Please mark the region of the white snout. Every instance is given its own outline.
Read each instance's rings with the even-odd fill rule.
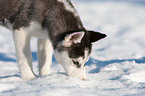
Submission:
[[[73,59],[69,58],[68,53],[67,51],[58,52],[57,50],[54,50],[54,54],[57,61],[58,62],[63,66],[68,76],[75,77],[79,79],[84,80],[86,79],[85,69],[83,63],[82,66],[79,68],[77,68],[77,66],[73,64],[72,60]]]
[[[66,72],[68,76],[75,77],[79,79],[84,80],[86,79],[85,68],[79,69],[81,68],[69,68],[71,69],[66,69]]]

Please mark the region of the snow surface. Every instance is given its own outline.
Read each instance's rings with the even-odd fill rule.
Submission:
[[[52,69],[52,73],[47,76],[39,77],[31,81],[26,81],[21,79],[18,67],[16,63],[14,44],[12,37],[12,32],[11,32],[3,27],[0,27],[0,96],[145,96],[145,31],[145,1],[125,0],[79,0],[73,0],[74,4],[77,9],[78,13],[79,13],[84,24],[88,29],[98,30],[109,35],[106,39],[100,41],[94,44],[92,54],[90,59],[87,64],[86,68],[87,74],[87,80],[83,81],[73,78],[66,76],[63,69],[61,65],[56,62],[53,57]],[[31,43],[34,67],[36,74],[38,74],[37,67],[36,43],[36,39],[34,37]]]

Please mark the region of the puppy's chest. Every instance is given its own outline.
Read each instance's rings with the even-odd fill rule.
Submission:
[[[26,32],[27,35],[33,37],[40,38],[49,39],[49,34],[47,29],[43,28],[41,24],[40,24],[36,21],[31,21],[29,26],[27,27],[22,27],[18,30]]]

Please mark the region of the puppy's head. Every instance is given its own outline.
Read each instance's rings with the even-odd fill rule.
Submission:
[[[92,43],[97,41],[107,36],[104,34],[98,33],[100,32],[88,31],[78,31],[80,32],[76,32],[70,33],[65,35],[63,40],[61,41],[60,42],[55,49],[54,52],[55,57],[58,62],[58,63],[62,64],[62,65],[64,68],[66,72],[69,76],[76,77],[80,79],[84,80],[86,79],[85,72],[85,63],[88,61],[90,53],[91,53],[92,47]]]

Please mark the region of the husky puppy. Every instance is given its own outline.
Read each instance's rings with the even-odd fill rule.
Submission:
[[[26,80],[30,80],[36,77],[32,69],[32,57],[30,47],[30,43],[31,37],[37,37],[38,39],[38,52],[39,68],[39,72],[40,76],[50,74],[50,67],[52,59],[52,54],[54,49],[54,54],[57,61],[59,63],[63,66],[68,76],[76,77],[80,79],[85,80],[86,76],[85,75],[85,64],[87,61],[91,52],[92,44],[92,43],[97,41],[107,36],[98,32],[90,31],[86,30],[82,24],[82,23],[77,13],[72,4],[69,0],[0,0],[0,17],[1,25],[2,25],[10,29],[13,33],[14,40],[16,49],[16,54],[21,74],[21,77]]]

